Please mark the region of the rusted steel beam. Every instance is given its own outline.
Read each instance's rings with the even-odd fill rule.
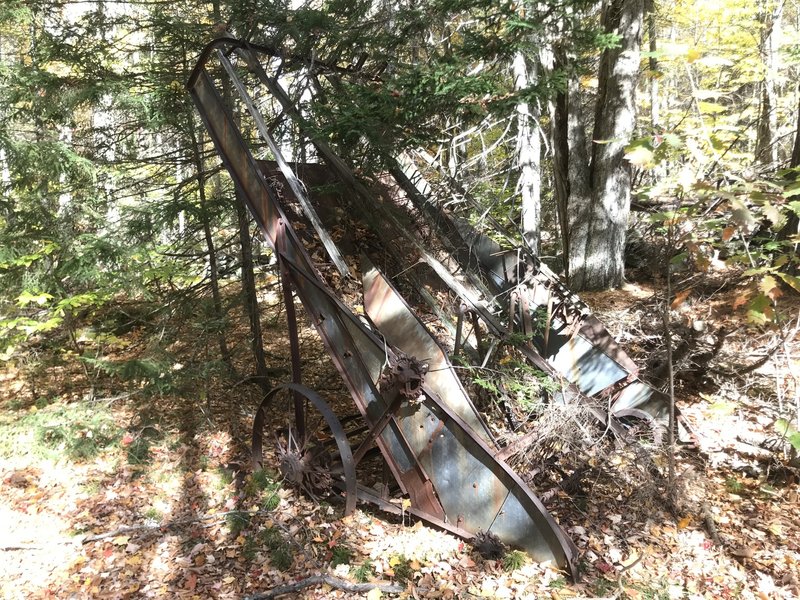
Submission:
[[[255,122],[260,135],[267,144],[274,157],[281,172],[285,178],[294,195],[300,203],[305,214],[317,233],[330,258],[342,277],[350,277],[350,272],[341,254],[320,220],[300,182],[294,174],[280,151],[277,144],[270,134],[265,121],[256,107],[227,57],[222,51],[218,49],[217,56],[246,106],[251,116]]]

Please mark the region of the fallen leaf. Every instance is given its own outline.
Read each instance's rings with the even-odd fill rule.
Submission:
[[[632,566],[640,560],[640,555],[635,551],[630,554],[630,556],[620,563],[624,568],[628,568]]]
[[[367,600],[377,600],[381,598],[382,597],[382,593],[380,589],[376,587],[374,588],[373,588],[366,594]]]
[[[614,567],[608,563],[602,560],[599,560],[594,563],[595,568],[596,568],[600,571],[605,574],[614,571]]]
[[[781,536],[783,533],[783,525],[779,522],[775,521],[769,524],[768,529],[773,535],[777,536]]]
[[[679,530],[684,529],[690,525],[691,521],[691,517],[687,516],[685,516],[678,521],[677,527]]]
[[[187,577],[185,585],[185,589],[192,591],[196,588],[197,580],[197,574],[191,571]]]
[[[753,548],[747,546],[744,546],[731,550],[731,555],[739,558],[746,559],[750,559],[754,557],[755,552]]]
[[[670,306],[671,310],[675,310],[681,306],[689,296],[691,292],[691,288],[677,292],[675,297]]]

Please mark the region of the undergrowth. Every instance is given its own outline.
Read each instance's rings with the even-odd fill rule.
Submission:
[[[88,460],[117,445],[122,435],[122,430],[115,422],[112,414],[106,406],[88,401],[69,403],[56,402],[41,409],[33,407],[23,414],[15,413],[4,416],[0,424],[0,456],[7,458],[17,453],[20,447],[24,447],[32,455],[43,459],[58,460],[64,458],[74,461],[83,461]]]

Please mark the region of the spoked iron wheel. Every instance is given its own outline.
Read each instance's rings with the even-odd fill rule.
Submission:
[[[329,494],[343,482],[345,491],[345,514],[351,514],[356,504],[356,474],[354,461],[347,435],[338,419],[328,404],[312,390],[299,384],[288,383],[278,386],[270,391],[260,405],[254,419],[252,439],[252,457],[254,469],[261,468],[263,464],[263,446],[274,442],[279,469],[286,482],[302,490],[315,500],[320,496]],[[296,397],[299,401],[292,416],[286,411],[276,411],[273,400],[283,393],[290,400]]]

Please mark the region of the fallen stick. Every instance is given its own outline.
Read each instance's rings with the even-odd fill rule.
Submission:
[[[399,593],[405,590],[405,587],[395,584],[352,583],[342,579],[328,575],[317,575],[289,584],[276,587],[268,591],[247,597],[245,600],[268,600],[283,595],[295,592],[309,587],[326,584],[337,589],[352,593],[364,593],[376,588],[385,593]]]

